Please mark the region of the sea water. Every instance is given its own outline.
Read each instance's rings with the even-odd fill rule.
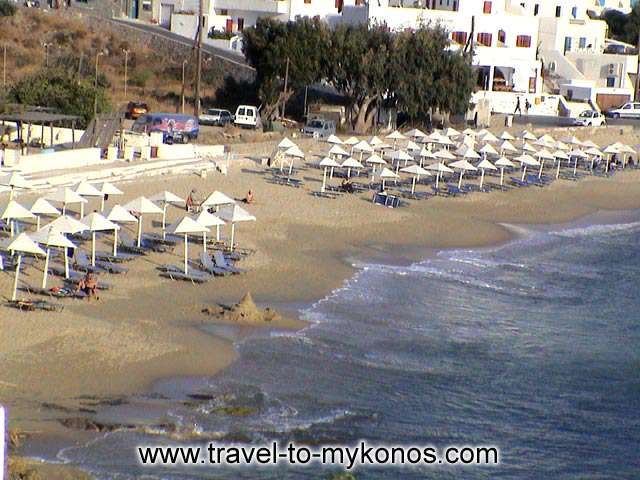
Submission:
[[[135,444],[189,445],[210,439],[251,442],[292,441],[308,444],[355,444],[360,438],[376,444],[463,445],[497,445],[502,453],[499,467],[361,468],[354,472],[358,479],[432,478],[503,479],[628,479],[640,477],[640,221],[627,217],[612,224],[582,224],[527,232],[526,236],[496,248],[476,250],[446,250],[407,266],[359,261],[357,274],[342,287],[300,313],[313,324],[302,332],[261,334],[238,342],[239,360],[214,378],[161,381],[152,394],[136,399],[133,405],[116,407],[105,415],[122,420],[144,414],[178,423],[178,431],[117,432],[101,436],[83,447],[66,448],[58,458],[86,467],[103,478],[130,478],[145,474],[152,478],[182,479],[193,478],[326,478],[336,470],[319,467],[235,468],[210,467],[149,469],[136,463]],[[219,413],[220,397],[251,408],[250,414],[240,417]],[[190,403],[187,393],[210,393],[213,399]]]

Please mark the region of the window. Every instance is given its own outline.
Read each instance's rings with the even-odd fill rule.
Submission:
[[[220,9],[220,15],[224,16],[228,16],[228,10],[226,9]]]
[[[614,88],[616,85],[616,78],[614,77],[607,77],[606,82],[606,86],[609,88]]]
[[[574,19],[578,18],[577,17],[578,10],[576,6],[574,6],[573,8],[572,6],[571,14]]]
[[[562,9],[561,6],[556,6],[555,16],[558,18],[561,17],[561,13]]]
[[[572,41],[571,37],[565,37],[564,46],[564,53],[571,51],[572,45]]]
[[[536,93],[536,77],[530,77],[529,80],[529,92],[532,93]]]
[[[143,0],[142,5],[143,12],[144,11],[151,11],[152,9],[152,5],[151,0]]]
[[[483,12],[485,14],[490,14],[492,9],[492,2],[490,1],[484,1]]]
[[[237,22],[237,29],[238,31],[242,31],[244,27],[244,18],[240,17],[238,17]]]
[[[580,37],[579,42],[579,48],[582,49],[586,48],[586,38],[584,37]]]
[[[466,44],[467,40],[467,32],[464,32],[458,31],[456,32],[452,32],[452,40],[456,43],[462,45]]]
[[[477,40],[480,45],[487,46],[491,46],[492,40],[492,34],[490,33],[478,33],[477,38]]]
[[[304,3],[307,4],[311,4],[311,0],[304,0]]]
[[[539,13],[539,9],[540,5],[539,4],[535,4],[534,7],[534,16],[537,16]]]
[[[525,35],[518,35],[516,39],[516,45],[517,47],[526,48],[530,48],[531,46],[531,36]]]
[[[498,33],[498,43],[502,45],[504,45],[506,42],[506,32],[503,30],[499,30]]]
[[[231,19],[227,19],[225,29],[227,33],[231,33],[233,30],[233,20]]]

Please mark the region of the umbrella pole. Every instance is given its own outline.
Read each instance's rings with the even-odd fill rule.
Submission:
[[[101,210],[99,211],[103,212],[105,207],[105,197],[106,196],[102,195],[101,200]]]
[[[40,215],[37,215],[36,218],[36,224],[37,230],[40,230]]]
[[[118,230],[116,229],[114,229],[114,233],[113,250],[113,256],[116,257],[117,255],[117,248]]]
[[[331,167],[330,174],[330,179],[333,179],[334,171],[334,167]]]
[[[166,231],[165,233],[166,225],[166,213],[168,204],[165,202],[163,207],[162,224],[162,232],[163,240],[167,239],[166,238]]]
[[[504,167],[501,167],[500,170],[501,171],[500,176],[500,184],[501,188],[503,186],[504,178]]]
[[[64,257],[65,277],[65,279],[69,279],[69,264],[67,252],[67,248],[65,246],[63,250]]]
[[[382,182],[382,190],[384,193],[385,189],[385,180],[383,177]]]
[[[46,254],[44,267],[42,285],[42,289],[46,288],[48,270],[50,251],[50,247],[48,246],[46,250]]]
[[[219,242],[220,240],[220,225],[216,225],[216,241]]]
[[[440,173],[438,170],[436,177],[436,188],[439,188],[439,181],[440,177]]]
[[[577,172],[577,166],[578,160],[577,156],[574,163],[574,167],[573,174],[575,177]]]
[[[140,248],[141,247],[142,227],[142,215],[141,213],[138,219],[138,230],[137,243],[137,247]]]
[[[540,179],[542,175],[544,165],[544,161],[542,159],[540,166],[539,172],[538,174],[538,178]]]
[[[461,170],[458,184],[458,189],[461,189],[462,182],[464,171],[465,170]]]
[[[323,171],[323,179],[322,183],[321,192],[325,192],[326,188],[326,182],[327,168],[325,167]]]
[[[556,179],[560,178],[559,177],[561,164],[561,160],[559,157],[558,160],[556,175]]]
[[[84,202],[80,202],[80,218],[83,218],[84,216]]]
[[[92,266],[95,266],[96,246],[96,233],[94,230],[92,233],[92,253],[91,262]]]
[[[188,273],[188,235],[186,232],[184,235],[184,270],[186,276]]]
[[[13,200],[14,196],[14,187],[12,186],[10,190],[9,201]]]
[[[418,177],[414,176],[412,181],[412,185],[411,194],[413,195],[415,193],[416,179]]]
[[[66,203],[63,203],[62,214],[63,215],[67,214],[66,213]]]
[[[523,183],[526,175],[527,166],[525,163],[523,170],[521,181],[523,181]]]
[[[481,171],[480,189],[481,190],[482,190],[484,179],[485,174],[485,170],[483,168]]]
[[[207,247],[207,233],[205,232],[203,232],[203,251],[206,255]]]
[[[235,228],[235,223],[232,223],[231,236],[231,241],[230,250],[232,253],[234,246]]]
[[[18,257],[17,261],[16,270],[13,287],[12,297],[12,301],[15,301],[17,297],[17,292],[19,275],[21,264],[22,255],[19,254]]]
[[[15,226],[14,228],[15,221],[14,219],[10,219],[10,237],[13,238],[14,236],[15,230]]]

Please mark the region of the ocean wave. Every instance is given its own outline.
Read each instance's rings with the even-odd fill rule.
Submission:
[[[593,236],[613,234],[632,231],[640,229],[640,222],[627,222],[629,223],[607,224],[597,224],[581,227],[558,230],[549,232],[551,234],[559,237],[570,238],[589,236]]]

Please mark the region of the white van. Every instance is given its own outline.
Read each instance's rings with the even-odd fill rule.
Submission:
[[[258,128],[261,124],[258,108],[254,106],[241,105],[236,108],[234,123],[237,126],[245,128]]]

